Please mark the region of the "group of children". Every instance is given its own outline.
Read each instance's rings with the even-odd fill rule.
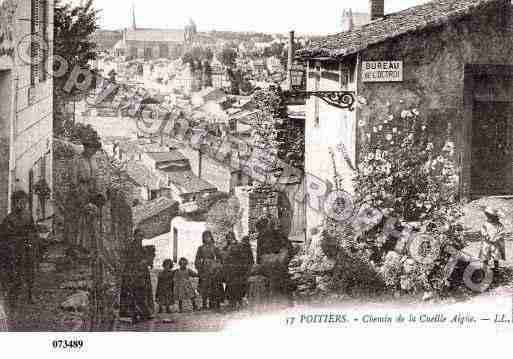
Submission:
[[[163,261],[163,271],[159,274],[156,293],[156,299],[159,306],[159,313],[163,313],[165,307],[166,314],[171,312],[170,307],[175,304],[175,301],[178,301],[179,311],[182,314],[184,301],[190,300],[194,311],[198,310],[195,300],[197,295],[192,283],[192,278],[199,277],[197,273],[188,268],[188,260],[185,258],[181,258],[178,263],[179,269],[173,270],[174,263],[170,258]]]

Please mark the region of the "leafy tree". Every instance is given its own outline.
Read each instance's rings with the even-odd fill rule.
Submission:
[[[211,49],[210,48],[206,48],[200,47],[198,46],[187,52],[182,56],[182,62],[184,63],[188,63],[192,66],[196,66],[194,65],[198,63],[203,63],[206,61],[210,62],[213,58],[213,53]]]
[[[191,70],[195,61],[195,59],[192,54],[191,52],[186,52],[182,57],[182,61],[184,64],[188,64],[191,66]]]
[[[237,52],[234,48],[226,46],[222,51],[221,50],[219,61],[227,67],[230,68],[234,67],[236,58],[237,58]]]
[[[253,85],[251,83],[248,79],[244,77],[241,82],[239,87],[240,91],[241,92],[246,95],[250,93],[253,89]]]
[[[213,60],[214,54],[212,50],[213,49],[207,48],[204,51],[204,52],[203,56],[204,60],[210,61],[209,62]]]
[[[206,87],[211,87],[212,85],[212,69],[208,60],[205,60],[203,64],[203,78],[202,76],[203,82],[203,86]]]
[[[231,88],[230,93],[233,95],[239,95],[240,93],[240,87],[242,80],[242,74],[240,70],[233,70],[232,68],[228,68],[227,71],[227,75],[229,79],[231,84]]]
[[[284,44],[275,42],[269,47],[265,48],[264,52],[264,56],[266,57],[270,57],[274,56],[280,58],[284,57],[284,52],[285,48]]]
[[[57,0],[55,4],[54,19],[54,55],[58,55],[65,61],[68,66],[67,73],[54,79],[54,93],[55,113],[54,120],[58,122],[63,120],[64,107],[66,103],[72,100],[87,95],[75,87],[70,88],[66,88],[67,83],[75,69],[89,69],[89,61],[96,59],[96,44],[93,39],[93,35],[99,28],[97,23],[98,19],[99,11],[94,8],[93,0],[88,0],[76,5],[61,0]],[[62,128],[62,123],[55,123],[55,128]],[[77,80],[82,81],[85,80],[80,76]]]

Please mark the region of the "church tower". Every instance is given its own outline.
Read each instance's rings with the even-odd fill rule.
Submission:
[[[132,23],[131,28],[132,30],[136,30],[136,23],[135,8],[135,4],[136,3],[132,2]]]
[[[347,9],[343,9],[341,19],[341,31],[343,32],[347,32],[353,30],[354,26],[355,26],[354,21],[353,13],[351,8]]]
[[[194,41],[195,36],[197,33],[197,28],[195,23],[190,17],[189,22],[185,27],[184,30],[184,40],[186,44],[192,44]]]

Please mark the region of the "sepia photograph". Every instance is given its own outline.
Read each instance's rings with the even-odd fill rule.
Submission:
[[[510,0],[323,0],[319,2],[277,1],[55,0],[0,0],[0,333],[0,344],[16,333],[77,333],[73,336],[47,336],[53,350],[82,350],[88,333],[109,332],[211,333],[324,328],[342,330],[436,328],[511,331],[513,323],[513,5]]]

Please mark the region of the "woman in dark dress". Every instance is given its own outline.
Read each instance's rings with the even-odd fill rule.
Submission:
[[[252,247],[250,241],[250,237],[248,236],[244,236],[241,241],[243,256],[245,263],[248,263],[249,268],[248,273],[248,277],[249,279],[249,274],[251,270],[255,264],[255,261]],[[243,296],[244,298],[247,294],[248,288],[248,283],[246,279],[246,283],[245,283]]]
[[[242,306],[242,300],[247,290],[247,281],[253,262],[252,252],[248,253],[248,249],[246,243],[232,243],[229,249],[228,255],[224,264],[226,283],[226,296],[230,304],[230,307],[233,311]]]
[[[29,196],[23,191],[17,191],[12,195],[13,211],[5,219],[0,226],[0,281],[7,293],[9,309],[14,309],[18,301],[23,284],[25,284],[27,289],[27,301],[32,303],[32,291],[35,273],[36,260],[37,256],[38,236],[37,230],[34,221],[27,208]]]
[[[195,260],[195,266],[199,275],[199,289],[202,300],[202,308],[204,311],[207,307],[207,301],[210,309],[219,310],[221,302],[224,300],[224,291],[222,283],[222,257],[221,253],[214,243],[213,237],[211,231],[204,231],[202,237],[203,245],[198,248]]]
[[[125,313],[130,315],[134,323],[141,321],[152,319],[153,307],[152,302],[152,290],[149,267],[151,263],[142,246],[143,235],[142,231],[137,229],[134,233],[134,240],[129,246],[123,279],[121,299],[122,309],[125,309]]]
[[[230,253],[230,250],[232,246],[237,244],[237,240],[235,234],[231,231],[226,234],[225,239],[225,246],[222,248],[221,253],[223,261],[224,262],[228,257]]]

